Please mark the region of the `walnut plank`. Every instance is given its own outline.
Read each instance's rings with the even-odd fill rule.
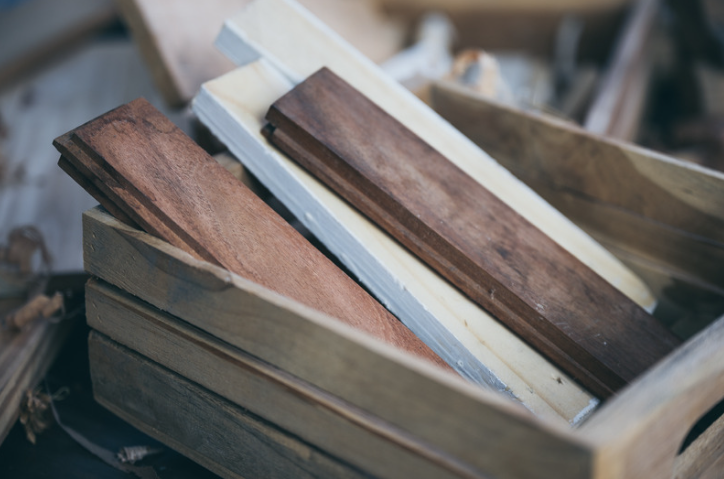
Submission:
[[[141,226],[189,253],[218,265],[309,306],[326,313],[398,347],[450,369],[447,365],[401,323],[359,286],[310,244],[245,186],[207,154],[162,114],[142,98],[114,110],[57,139],[55,143],[65,157],[86,167],[94,175],[96,188],[103,185],[115,194],[114,203]]]
[[[271,106],[267,118],[274,127],[271,140],[471,297],[596,394],[610,396],[672,350],[679,343],[674,336],[636,305],[396,120],[328,69],[321,69]]]

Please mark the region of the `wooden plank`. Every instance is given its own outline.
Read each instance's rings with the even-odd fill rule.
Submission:
[[[307,241],[252,192],[197,145],[161,113],[142,98],[114,110],[60,137],[55,143],[64,156],[73,162],[80,162],[96,176],[97,186],[103,184],[117,196],[112,201],[134,220],[134,214],[143,219],[136,222],[155,234],[192,254],[218,265],[369,333],[397,347],[411,352],[449,370],[448,366],[408,329],[335,265]]]
[[[0,44],[4,45],[0,52],[0,87],[4,87],[47,62],[56,58],[65,51],[110,24],[115,17],[115,10],[112,0],[27,0],[12,8],[4,7],[0,19]]]
[[[94,280],[87,286],[88,322],[91,327],[140,354],[282,428],[302,439],[378,477],[478,477],[471,470],[452,458],[384,421],[303,381],[170,316],[105,283]]]
[[[85,258],[88,272],[252,355],[362,409],[487,474],[502,477],[548,477],[547,471],[555,470],[558,478],[578,477],[591,466],[588,459],[592,453],[558,422],[537,419],[520,405],[492,392],[486,391],[335,320],[222,269],[198,260],[158,239],[128,227],[95,208],[84,215]],[[414,393],[415,401],[407,400]]]
[[[654,43],[653,44],[656,19],[661,7],[660,0],[637,0],[621,32],[609,64],[584,122],[584,127],[591,132],[627,141],[635,141],[646,100],[646,93],[653,66]]]
[[[231,70],[234,65],[213,47],[213,41],[226,19],[242,8],[249,0],[213,0],[202,3],[192,0],[118,0],[118,5],[160,90],[169,104],[179,106],[188,103],[198,91],[202,83]],[[404,37],[403,28],[380,14],[370,0],[304,0],[304,4],[314,12],[335,31],[362,50],[365,55],[377,62],[384,61],[401,48]]]
[[[597,395],[609,397],[679,345],[679,341],[657,321],[445,158],[330,70],[323,68],[274,103],[266,116],[272,126],[271,141],[435,269],[528,342]]]
[[[691,283],[690,277],[712,290],[721,289],[724,284],[724,214],[724,175],[626,143],[603,138],[547,115],[521,111],[491,100],[453,84],[439,82],[431,90],[431,101],[436,110],[477,144],[489,151],[507,168],[571,218],[607,244],[657,264],[679,280]]]
[[[261,60],[206,85],[194,104],[199,115],[225,141],[250,170],[306,224],[374,293],[384,304],[463,376],[515,399],[540,416],[562,419],[575,424],[596,408],[598,401],[463,294],[313,177],[267,142],[262,135],[263,118],[270,105],[291,88],[290,83]]]
[[[294,85],[324,66],[328,67],[400,122],[505,202],[520,214],[602,276],[644,306],[651,306],[652,299],[643,284],[599,245],[523,184],[411,93],[389,78],[378,68],[365,59],[352,47],[339,39],[314,17],[292,0],[254,0],[241,13],[227,21],[217,41],[217,46],[238,65],[246,65],[262,57],[273,63]],[[218,88],[215,97],[226,105],[244,96]],[[209,92],[202,91],[199,98],[199,104]],[[202,109],[197,107],[196,112],[202,116]],[[217,133],[221,133],[221,128],[216,127]],[[304,214],[298,217],[304,221]]]
[[[620,394],[607,403],[579,429],[580,434],[597,447],[594,470],[596,479],[621,478],[652,478],[671,477],[674,472],[676,456],[686,435],[701,416],[724,398],[724,318],[720,318],[704,331],[686,343]]]
[[[256,416],[248,411],[210,392],[93,331],[88,339],[94,395],[98,402],[134,426],[212,471],[226,478],[258,477],[275,478],[359,478],[368,476]]]
[[[0,115],[4,137],[0,137],[0,238],[5,238],[12,229],[29,224],[34,225],[42,233],[52,257],[54,273],[82,271],[82,213],[97,203],[56,166],[58,155],[50,143],[50,139],[122,103],[143,96],[156,105],[162,103],[142,62],[129,41],[114,40],[95,43],[87,46],[25,82],[0,94]],[[168,113],[172,119],[185,128],[187,124],[180,113]]]

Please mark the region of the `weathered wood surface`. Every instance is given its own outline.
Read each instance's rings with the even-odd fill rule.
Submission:
[[[518,110],[488,99],[455,84],[439,82],[432,87],[431,96],[433,107],[464,134],[495,156],[504,166],[602,242],[625,258],[631,257],[638,263],[652,263],[655,269],[685,283],[694,283],[709,291],[724,291],[724,175],[626,143],[599,137],[573,125],[545,115]]]
[[[608,64],[606,72],[584,120],[584,128],[592,132],[626,141],[635,141],[647,99],[648,84],[652,73],[655,48],[654,37],[657,17],[660,13],[662,3],[658,0],[637,0],[634,4],[627,20],[622,29]]]
[[[112,412],[142,431],[225,478],[263,477],[268,478],[359,478],[368,476],[246,410],[210,392],[97,333],[92,331],[89,340],[91,372],[95,399]]]
[[[195,255],[332,316],[395,346],[414,353],[445,368],[450,368],[420,340],[349,277],[309,243],[260,199],[145,100],[139,99],[118,108],[58,138],[55,144],[67,160],[90,171],[94,185],[131,219],[148,231]]]
[[[0,200],[0,238],[6,238],[11,229],[30,224],[38,228],[43,235],[53,260],[53,273],[82,272],[82,237],[81,214],[97,203],[55,166],[59,156],[50,143],[52,138],[120,104],[142,96],[158,106],[163,103],[131,41],[113,41],[93,43],[24,82],[0,94]],[[178,124],[185,128],[186,124],[180,115],[164,111]]]
[[[561,478],[578,477],[591,467],[589,450],[557,421],[537,419],[521,406],[498,394],[486,391],[335,320],[220,268],[198,260],[158,239],[124,225],[97,208],[84,214],[85,259],[88,272],[215,336],[230,344],[379,418],[480,471],[498,477],[548,477],[553,470]],[[408,400],[412,393],[416,401]]]
[[[724,398],[724,317],[720,319],[689,341],[620,394],[607,403],[579,429],[580,434],[597,449],[594,470],[596,479],[618,478],[622,479],[671,477],[675,470],[676,456],[686,435],[699,418]],[[714,430],[710,435],[711,445],[721,444],[721,433]],[[703,451],[702,460],[711,463],[711,458]]]
[[[378,477],[418,477],[422,478],[471,476],[470,470],[441,452],[384,421],[305,382],[187,324],[101,281],[93,280],[87,286],[88,322],[91,327],[140,354],[282,428],[302,439]],[[417,400],[408,396],[409,401]]]
[[[195,104],[198,114],[244,163],[279,198],[369,287],[378,298],[463,376],[521,402],[538,415],[578,423],[597,406],[599,401],[512,333],[476,304],[383,231],[270,144],[262,136],[263,117],[272,103],[292,88],[291,84],[262,60],[205,85]]]
[[[712,477],[722,477],[724,474],[724,416],[721,416],[712,424],[693,442],[680,454],[677,456],[674,467],[674,479],[701,479],[708,473],[712,474]]]
[[[0,445],[5,438],[17,419],[20,411],[20,406],[27,390],[36,386],[52,363],[61,347],[73,323],[69,321],[54,324],[41,318],[28,325],[19,332],[6,330],[0,331]]]
[[[94,33],[111,24],[115,16],[115,9],[112,0],[28,0],[12,7],[4,6],[0,15],[0,44],[4,46],[0,50],[0,88],[16,82],[47,62],[52,60]]]
[[[330,70],[324,67],[274,103],[266,116],[272,126],[271,141],[389,233],[537,349],[596,394],[604,398],[613,394],[675,348],[679,341],[657,321],[445,158]]]
[[[213,47],[213,41],[221,28],[225,19],[238,12],[250,0],[215,0],[200,2],[193,0],[119,0],[117,4],[138,45],[156,83],[170,105],[181,106],[189,102],[197,92],[202,83],[231,70],[234,65]],[[371,0],[302,0],[304,4],[340,35],[358,47],[367,56],[375,62],[384,61],[401,48],[404,37],[404,28],[382,15]]]

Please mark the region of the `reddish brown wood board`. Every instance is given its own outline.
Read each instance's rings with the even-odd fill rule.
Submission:
[[[677,346],[678,340],[647,313],[405,127],[328,69],[321,69],[272,105],[266,117],[273,127],[269,137],[279,147],[370,218],[500,320],[597,395],[609,397]]]
[[[310,244],[261,200],[145,100],[139,99],[109,112],[56,139],[55,146],[75,168],[74,172],[92,183],[96,193],[101,192],[100,198],[110,201],[138,224],[197,257],[204,258],[246,278],[341,320],[388,343],[436,363],[445,368],[450,368],[410,331],[350,278]]]

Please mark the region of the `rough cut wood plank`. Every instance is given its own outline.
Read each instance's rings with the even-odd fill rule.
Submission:
[[[451,369],[408,329],[343,272],[310,244],[260,199],[147,102],[139,99],[112,111],[58,139],[56,144],[67,159],[75,158],[104,176],[99,180],[125,204],[133,202],[130,208],[113,201],[133,219],[131,212],[143,218],[138,224],[187,251],[343,321],[398,347],[423,357],[447,369]]]
[[[458,461],[380,419],[305,382],[187,324],[99,280],[91,280],[86,288],[87,316],[89,326],[138,353],[286,430],[300,438],[378,477],[448,478],[475,475]]]
[[[386,75],[351,46],[342,41],[312,15],[292,0],[254,0],[237,15],[226,22],[216,42],[218,47],[238,65],[246,65],[262,57],[271,63],[293,83],[301,81],[324,66],[328,67],[424,140],[532,223],[598,273],[645,307],[651,307],[653,299],[643,283],[609,253],[502,167],[494,160],[412,94]],[[239,94],[223,89],[215,95],[231,108]],[[301,221],[307,221],[303,214],[298,216]],[[216,128],[217,135],[222,133],[221,128]],[[281,197],[279,191],[274,191],[276,196]]]
[[[435,110],[477,144],[491,153],[517,176],[572,219],[607,244],[657,264],[678,280],[691,283],[687,276],[709,285],[708,290],[724,288],[724,175],[626,143],[599,137],[573,125],[546,115],[521,111],[491,100],[452,83],[440,82],[432,87],[431,100]]]
[[[323,68],[273,104],[266,117],[274,128],[270,134],[273,142],[477,302],[593,392],[603,397],[610,396],[675,348],[679,341],[641,308],[601,278],[384,111],[328,69]]]
[[[560,419],[575,425],[596,408],[598,400],[498,322],[489,314],[302,168],[267,142],[261,133],[265,114],[272,103],[293,87],[263,59],[205,85],[194,106],[200,117],[267,186],[364,282],[385,305],[462,375],[476,383],[500,392],[521,403],[541,417]]]
[[[159,239],[124,225],[98,208],[84,214],[84,251],[88,272],[233,345],[378,417],[494,477],[545,478],[554,469],[558,478],[578,478],[590,468],[591,451],[572,434],[567,424],[536,418],[523,407],[498,394],[483,389],[371,337],[327,316],[213,265],[200,261]],[[407,400],[412,392],[416,401]]]
[[[619,395],[607,403],[578,430],[597,449],[593,476],[599,479],[622,479],[671,477],[675,470],[676,457],[685,437],[696,422],[724,397],[724,316],[690,340]],[[713,433],[715,440],[722,437]]]
[[[96,332],[91,332],[89,340],[89,352],[94,395],[97,401],[134,426],[221,476],[228,478],[256,477],[275,478],[360,478],[369,476],[322,451],[304,442],[244,409],[167,370]]]

